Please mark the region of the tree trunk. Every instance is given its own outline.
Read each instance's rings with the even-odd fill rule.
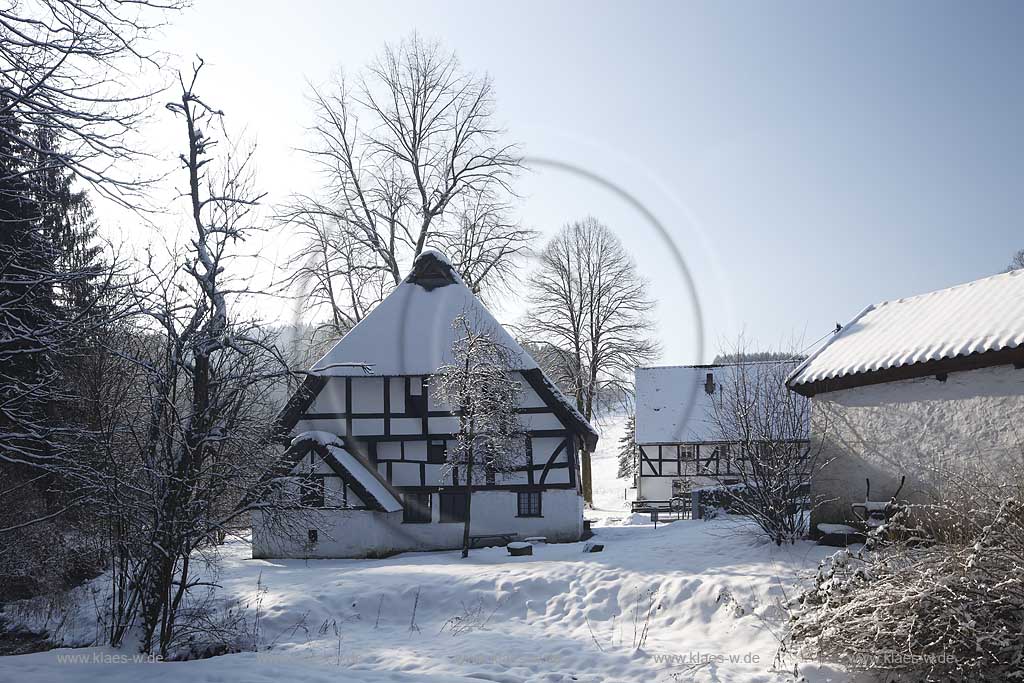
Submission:
[[[583,448],[580,452],[581,470],[581,483],[584,500],[587,505],[593,506],[592,474],[591,467],[591,453]]]
[[[468,459],[466,472],[464,524],[462,550],[461,558],[467,558],[469,553],[471,520],[472,471],[473,467],[473,457]]]

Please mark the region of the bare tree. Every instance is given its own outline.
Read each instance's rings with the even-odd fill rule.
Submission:
[[[160,65],[145,45],[149,34],[162,23],[165,14],[184,5],[181,0],[20,0],[0,7],[0,223],[0,415],[0,460],[4,465],[3,479],[13,484],[15,468],[43,488],[38,498],[44,509],[35,515],[35,507],[19,507],[23,515],[0,525],[6,528],[49,522],[76,508],[87,496],[69,465],[81,462],[96,434],[78,418],[77,409],[90,398],[79,394],[69,380],[102,329],[124,312],[121,263],[115,254],[105,254],[108,264],[97,258],[87,198],[70,184],[79,179],[99,193],[125,204],[140,193],[147,183],[123,163],[138,156],[132,137],[146,111],[148,98],[158,86],[138,88]]]
[[[612,231],[592,216],[565,226],[548,244],[540,255],[540,265],[531,282],[531,307],[523,330],[535,343],[554,347],[558,351],[549,355],[549,364],[555,382],[570,389],[580,413],[589,421],[595,418],[595,409],[603,402],[626,402],[632,394],[632,374],[635,367],[651,361],[658,353],[649,314],[654,304],[647,294],[645,281],[638,272],[635,263]],[[582,452],[582,480],[585,501],[593,503],[589,452]]]
[[[105,262],[97,253],[88,199],[69,190],[72,177],[65,169],[47,167],[42,157],[56,144],[48,134],[32,136],[47,152],[16,154],[0,134],[0,161],[0,175],[8,178],[0,195],[0,413],[0,460],[5,481],[13,484],[18,478],[17,469],[28,478],[46,476],[45,485],[54,489],[54,472],[80,455],[91,437],[77,409],[83,399],[69,379],[99,330],[125,313],[125,290],[121,279],[123,265],[113,252]],[[23,513],[15,523],[0,525],[0,533],[13,524],[26,525],[45,517],[51,519],[75,507],[79,497],[72,482],[63,482],[70,485],[58,504],[50,500],[44,515],[35,516],[25,507],[11,511]],[[15,137],[29,134],[13,117],[0,117],[0,130],[10,130]]]
[[[90,184],[99,192],[124,203],[147,184],[123,163],[137,157],[138,152],[131,139],[146,111],[149,99],[159,87],[139,91],[136,84],[144,80],[140,75],[154,75],[159,66],[156,56],[145,48],[148,36],[161,25],[167,13],[185,6],[186,0],[23,0],[0,8],[0,117],[12,117],[21,126],[0,128],[0,153],[22,157],[28,152],[36,153],[41,167],[63,168]],[[33,136],[23,131],[46,131],[61,143],[49,149],[40,147]],[[6,188],[13,177],[4,175],[0,182]]]
[[[306,202],[304,210],[291,212],[289,218],[292,228],[301,240],[301,246],[291,256],[288,266],[291,273],[288,283],[301,298],[306,307],[329,311],[327,321],[317,323],[312,332],[314,338],[325,337],[325,341],[332,341],[343,335],[357,323],[385,297],[391,282],[390,275],[376,265],[376,256],[362,244],[351,239],[344,229],[325,212],[312,212],[307,210],[310,205]]]
[[[202,554],[254,507],[269,499],[273,481],[263,475],[275,464],[268,426],[274,417],[270,398],[285,370],[273,343],[256,324],[231,315],[230,303],[247,288],[234,265],[234,246],[259,228],[254,211],[262,195],[252,191],[251,149],[230,148],[217,158],[213,153],[217,141],[207,133],[219,125],[221,113],[206,103],[196,91],[202,61],[181,82],[181,97],[167,107],[183,121],[187,145],[180,158],[187,180],[186,192],[192,233],[187,245],[173,250],[166,266],[153,259],[147,265],[148,275],[136,283],[137,326],[126,343],[114,351],[134,376],[120,415],[113,418],[121,424],[104,455],[93,464],[94,493],[110,525],[112,600],[109,612],[109,642],[118,645],[133,622],[140,622],[142,650],[167,656],[187,626],[181,617],[198,582],[192,567],[196,552]]]
[[[809,440],[811,404],[808,399],[788,390],[784,381],[795,366],[794,361],[742,361],[726,367],[714,389],[712,408],[706,416],[722,445],[731,481],[738,479],[739,485],[725,487],[721,492],[731,511],[750,517],[777,544],[792,543],[807,531],[811,504],[809,488],[810,479],[819,468],[820,441],[813,443]],[[733,357],[746,358],[746,354],[739,352]]]
[[[116,253],[99,254],[88,196],[71,184],[81,180],[99,193],[127,204],[147,183],[122,163],[138,156],[132,137],[145,113],[148,97],[154,90],[137,85],[158,68],[156,57],[145,49],[146,39],[167,13],[183,5],[179,0],[21,0],[0,6],[0,325],[0,476],[7,484],[0,493],[7,513],[0,525],[5,544],[25,533],[39,533],[40,525],[64,524],[69,514],[81,514],[95,482],[86,477],[89,455],[101,433],[87,407],[92,398],[74,384],[107,327],[125,313],[123,266]],[[28,492],[34,493],[29,505],[12,505],[12,496],[24,501]]]
[[[431,386],[441,402],[449,406],[458,417],[459,427],[454,446],[447,450],[446,468],[454,469],[463,480],[465,505],[462,557],[467,557],[469,552],[471,520],[471,501],[473,486],[512,471],[525,461],[524,435],[518,418],[520,385],[513,370],[509,349],[495,340],[493,331],[478,319],[462,314],[451,323],[457,335],[452,347],[453,363],[441,367],[431,379]]]
[[[525,249],[534,234],[507,218],[511,183],[522,165],[515,146],[502,142],[503,132],[494,122],[494,97],[491,79],[464,71],[456,57],[414,35],[393,46],[387,46],[380,58],[351,80],[340,74],[329,88],[311,91],[316,117],[311,133],[315,144],[305,151],[318,163],[324,183],[320,194],[296,196],[280,217],[299,226],[306,243],[296,258],[305,271],[299,277],[321,283],[313,302],[326,304],[343,323],[346,317],[357,320],[380,299],[381,284],[398,285],[406,267],[428,246],[450,247],[454,267],[476,292],[487,283],[499,283],[513,274],[508,263]],[[326,239],[333,244],[328,250],[321,246]]]
[[[512,210],[509,206],[493,202],[487,197],[477,194],[460,198],[452,212],[455,217],[454,225],[437,233],[434,239],[436,244],[447,256],[468,286],[479,296],[494,290],[501,290],[517,280],[516,274],[519,258],[528,255],[537,232],[523,227],[509,218]]]

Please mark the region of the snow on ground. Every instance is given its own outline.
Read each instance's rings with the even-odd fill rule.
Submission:
[[[805,571],[812,569],[829,550],[806,543],[780,548],[764,543],[743,520],[681,521],[654,527],[639,520],[621,526],[623,482],[614,481],[614,430],[606,429],[602,453],[595,457],[596,514],[594,542],[605,544],[602,553],[583,553],[584,543],[536,545],[533,556],[511,558],[504,548],[474,550],[466,561],[456,552],[407,553],[383,560],[253,560],[246,542],[231,541],[223,547],[223,567],[217,580],[223,596],[247,604],[249,623],[253,622],[258,584],[265,589],[260,605],[260,652],[227,655],[199,661],[159,664],[117,661],[135,656],[131,649],[79,648],[0,658],[0,679],[30,683],[83,680],[117,683],[144,679],[198,683],[235,680],[335,682],[490,681],[495,683],[649,681],[717,681],[744,683],[792,680],[793,662],[777,667],[774,660],[786,615],[779,605]],[[810,663],[799,670],[812,682],[847,681],[845,673]]]
[[[629,506],[625,498],[625,492],[632,484],[631,479],[617,479],[619,441],[625,431],[627,415],[613,415],[603,419],[599,427],[601,435],[597,448],[591,457],[594,506],[593,510],[588,510],[587,517],[596,521],[609,518],[622,517],[627,514]]]

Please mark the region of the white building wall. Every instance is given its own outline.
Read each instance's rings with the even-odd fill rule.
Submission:
[[[384,378],[378,377],[355,377],[351,379],[352,410],[353,414],[362,413],[384,413]]]
[[[357,557],[411,550],[425,550],[461,547],[462,523],[439,523],[439,502],[437,493],[432,494],[434,522],[427,524],[403,524],[401,512],[392,514],[347,510],[321,510],[318,524],[301,523],[277,528],[291,528],[291,537],[274,538],[263,527],[261,513],[253,514],[254,557]],[[473,534],[518,533],[522,536],[543,535],[554,541],[576,541],[582,536],[582,497],[576,489],[542,489],[542,518],[518,518],[516,491],[475,491],[472,498]],[[307,410],[306,414],[326,414],[323,419],[302,419],[292,430],[292,435],[316,429],[344,436],[347,425],[342,414],[353,411],[352,437],[384,436],[384,419],[357,415],[385,412],[384,393],[388,393],[391,414],[404,412],[406,378],[354,377],[348,380],[351,384],[351,406],[346,403],[345,378],[331,378]],[[390,417],[390,437],[401,437],[404,441],[378,441],[376,448],[378,473],[387,477],[389,463],[392,485],[420,487],[419,464],[429,458],[422,417]],[[539,436],[531,439],[535,484],[540,484],[541,469],[567,438],[563,436]],[[521,413],[520,421],[525,430],[559,432],[567,428],[555,414],[546,412]],[[544,485],[569,485],[572,480],[569,467],[574,467],[571,447],[567,446],[552,461],[559,466],[548,470]],[[458,432],[458,419],[450,416],[432,416],[427,419],[427,434],[445,434]],[[522,377],[520,407],[532,409],[551,409]],[[427,463],[423,486],[451,485],[451,475],[444,476],[445,465]],[[448,409],[436,401],[435,395],[419,376],[408,378],[412,395],[427,393],[430,410]],[[497,485],[529,485],[526,471],[496,477]],[[335,504],[340,481],[324,480],[327,500]],[[319,542],[311,549],[306,542],[308,529],[318,529]],[[305,513],[294,512],[292,521],[299,523]],[[322,462],[316,467],[319,473],[328,474]]]
[[[528,383],[526,379],[519,373],[522,378],[520,381],[520,386],[519,403],[522,408],[539,408],[546,407],[544,400],[540,397]]]
[[[667,477],[639,477],[637,496],[639,500],[669,500],[672,496],[672,479]]]
[[[311,524],[306,512],[286,512],[275,528],[289,527],[294,533],[287,535],[269,533],[262,512],[253,512],[253,558],[333,558],[382,556],[397,552],[454,549],[462,546],[463,523],[439,523],[438,494],[433,494],[432,512],[434,521],[428,524],[403,524],[401,512],[391,513],[344,510],[323,510],[314,512],[315,521]],[[517,494],[509,491],[476,491],[471,498],[471,534],[518,533],[521,537],[544,536],[551,542],[573,542],[581,539],[583,528],[583,499],[572,489],[545,490],[542,495],[542,517],[517,517]],[[318,529],[318,542],[312,546],[307,543],[307,529]]]
[[[908,478],[900,497],[923,502],[942,495],[952,473],[967,471],[970,476],[986,476],[1000,482],[1021,474],[1024,464],[1024,371],[1007,365],[949,374],[945,382],[929,377],[860,387],[820,394],[813,398],[812,444],[821,446],[822,469],[812,478],[812,493],[827,501],[815,511],[814,522],[852,520],[851,503],[865,500],[865,478],[871,478],[872,500],[886,500],[894,494],[902,474]]]
[[[673,480],[682,479],[692,488],[718,485],[719,479],[714,477],[702,476],[658,477],[648,476],[639,478],[636,494],[636,500],[669,501],[673,496]]]
[[[344,413],[347,409],[345,391],[345,378],[331,378],[326,383],[323,388],[314,400],[306,412],[311,413]]]

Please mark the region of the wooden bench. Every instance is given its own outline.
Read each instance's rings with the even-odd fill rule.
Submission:
[[[470,548],[488,547],[499,545],[506,545],[511,542],[516,541],[519,537],[519,533],[498,533],[494,534],[470,535]],[[489,543],[482,543],[485,541],[494,541]]]

